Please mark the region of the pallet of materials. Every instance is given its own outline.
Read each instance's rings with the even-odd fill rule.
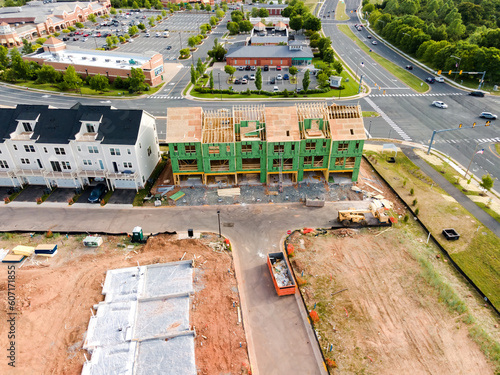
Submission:
[[[173,199],[171,200],[176,201],[185,196],[185,193],[181,191],[179,191],[169,197],[169,199]]]
[[[240,188],[227,188],[223,189],[218,189],[217,192],[219,197],[227,197],[240,196],[241,193]]]
[[[23,255],[19,255],[11,253],[9,253],[2,259],[2,263],[20,263],[27,257]]]
[[[103,242],[101,237],[93,236],[87,236],[83,241],[84,246],[89,247],[99,247]]]
[[[32,255],[35,249],[34,247],[29,246],[17,245],[12,251],[13,254],[18,255],[28,256]]]
[[[43,245],[38,245],[35,249],[35,254],[39,256],[52,257],[57,253],[57,245],[51,244],[41,244]]]

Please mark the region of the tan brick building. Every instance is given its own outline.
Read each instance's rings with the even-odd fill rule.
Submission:
[[[85,22],[90,14],[94,14],[99,17],[104,14],[108,14],[111,6],[110,0],[97,0],[99,1],[83,2],[51,3],[44,4],[42,1],[32,1],[21,7],[14,7],[0,8],[0,44],[7,47],[18,46],[22,44],[22,39],[33,40],[62,30],[79,22]]]
[[[136,54],[116,52],[81,49],[73,46],[72,49],[67,49],[66,44],[61,40],[51,37],[43,44],[43,52],[39,53],[36,52],[28,55],[23,56],[23,60],[34,61],[42,65],[48,65],[52,66],[59,71],[65,71],[69,65],[73,65],[77,73],[81,74],[83,78],[99,74],[106,76],[112,81],[119,76],[125,80],[130,74],[132,68],[138,68],[142,69],[145,75],[145,82],[152,86],[156,86],[163,82],[164,67],[163,56],[159,53],[152,51]]]

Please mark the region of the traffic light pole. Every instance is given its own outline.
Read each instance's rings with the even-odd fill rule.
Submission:
[[[486,72],[487,71],[479,72],[464,72],[461,70],[457,71],[449,70],[448,75],[455,74],[461,75],[464,74],[474,75],[478,74],[482,74],[482,77],[479,84],[478,89],[479,91],[484,83],[484,80]],[[443,70],[439,70],[434,73],[441,76],[442,71]]]
[[[472,123],[474,124],[471,126],[465,126],[465,127],[460,124],[458,128],[445,129],[441,130],[434,130],[432,135],[427,153],[427,154],[431,154],[430,153],[435,135],[438,133],[450,131],[459,130],[463,129],[474,128],[476,127],[476,123]],[[484,126],[490,126],[491,121],[487,121]]]

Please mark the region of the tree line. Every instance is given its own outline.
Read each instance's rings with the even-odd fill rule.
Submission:
[[[494,82],[500,82],[500,0],[478,0],[474,3],[449,0],[431,0],[424,2],[417,0],[385,0],[379,5],[370,4],[368,0],[363,0],[363,12],[369,14],[369,22],[380,35],[403,51],[416,57],[437,70],[447,71],[451,70],[456,71],[460,70],[477,72],[486,71],[486,80]]]

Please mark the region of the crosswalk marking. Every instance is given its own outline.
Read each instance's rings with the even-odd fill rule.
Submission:
[[[391,127],[394,130],[406,141],[411,141],[412,139],[392,120],[372,101],[367,97],[365,97],[365,99],[370,106],[377,112],[381,115],[381,116]]]
[[[427,97],[430,96],[442,96],[461,95],[466,95],[466,93],[429,93],[425,94],[377,94],[370,94],[369,97],[388,97],[417,96]]]
[[[479,143],[488,143],[486,142],[493,143],[500,142],[500,137],[495,137],[497,138],[476,139],[434,139],[433,143],[446,143],[450,144],[451,143],[455,144],[462,143],[474,143],[472,144]]]
[[[168,95],[151,95],[153,96],[149,96],[148,99],[165,99],[180,100],[185,98],[178,96],[172,97]]]

